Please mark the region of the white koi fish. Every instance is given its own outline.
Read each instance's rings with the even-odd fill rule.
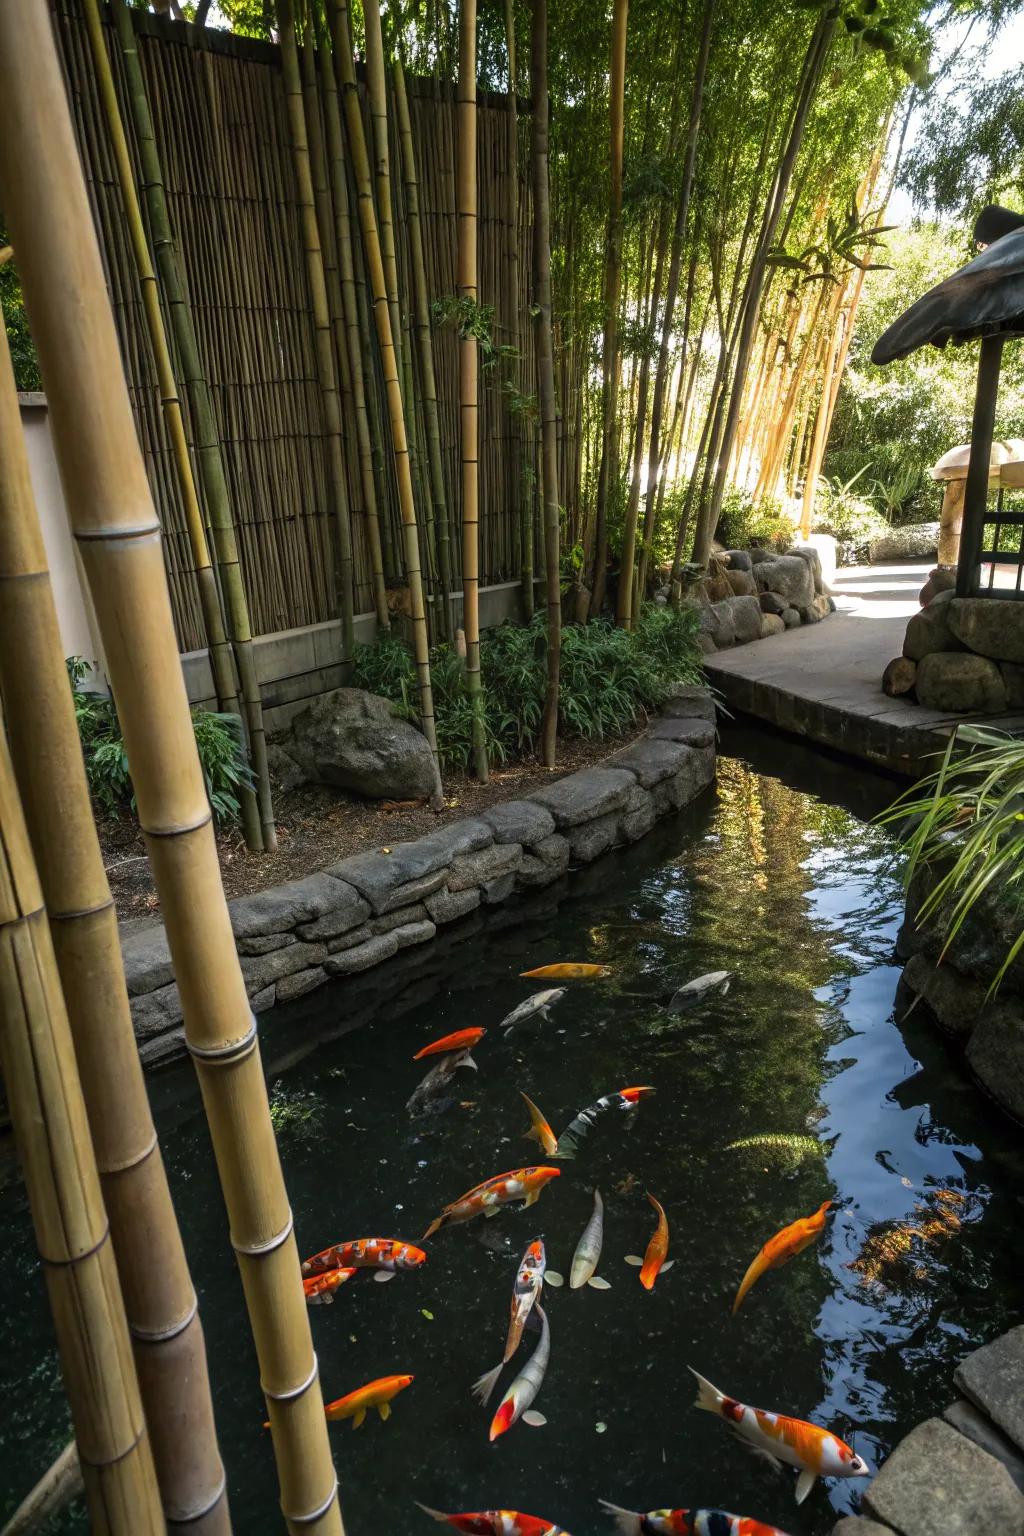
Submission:
[[[599,1290],[606,1290],[611,1288],[608,1282],[595,1274],[603,1246],[603,1202],[599,1190],[595,1187],[593,1212],[577,1244],[572,1261],[569,1284],[571,1289],[578,1289],[586,1285]],[[557,1286],[562,1284],[562,1277],[548,1272],[548,1283]]]
[[[705,974],[688,982],[674,993],[668,1005],[668,1011],[676,1013],[687,1012],[709,997],[725,995],[728,991],[735,972],[723,970]]]
[[[491,1370],[480,1377],[472,1388],[473,1394],[483,1404],[487,1404],[504,1364],[510,1360],[520,1343],[524,1326],[543,1289],[546,1266],[546,1256],[543,1240],[538,1238],[528,1246],[518,1269],[511,1306],[511,1315],[503,1359]]]
[[[542,1387],[550,1355],[550,1333],[546,1315],[539,1303],[533,1311],[540,1324],[541,1336],[535,1351],[507,1391],[496,1412],[490,1428],[489,1438],[492,1443],[509,1429],[521,1418],[531,1426],[541,1426],[547,1422],[544,1415],[532,1410],[531,1406]]]
[[[505,1030],[507,1036],[515,1026],[523,1023],[536,1016],[546,1021],[549,1019],[549,1010],[564,996],[567,989],[563,987],[543,990],[532,995],[521,1003],[502,1020],[499,1027]]]

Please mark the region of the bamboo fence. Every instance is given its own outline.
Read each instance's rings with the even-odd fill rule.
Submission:
[[[219,432],[253,634],[265,634],[333,619],[337,612],[337,536],[299,189],[296,180],[278,47],[210,29],[196,30],[134,9],[131,15],[163,169],[168,207]],[[160,416],[160,395],[117,174],[89,49],[82,0],[49,0],[101,248],[136,425],[165,541],[165,558],[179,650],[190,651],[206,645],[198,587],[173,454]],[[406,82],[428,300],[450,299],[456,292],[455,85],[409,77]],[[489,378],[480,393],[480,582],[516,581],[520,574],[517,507],[521,446],[498,379]],[[479,302],[496,307],[495,340],[506,342],[509,140],[506,96],[481,93],[478,106]],[[377,494],[385,570],[392,588],[404,588],[401,523],[379,349],[364,347],[369,430],[376,439]],[[457,518],[460,501],[458,346],[454,327],[434,325],[432,338],[442,470],[448,514]],[[401,177],[391,175],[399,307],[404,315],[416,312],[406,194]],[[353,518],[354,606],[356,613],[374,612],[374,588],[365,516]],[[355,422],[346,422],[343,451],[348,503],[354,509],[367,504]],[[528,184],[519,177],[520,314],[526,311],[531,202]],[[532,336],[522,327],[523,376],[534,377]],[[109,49],[121,104],[128,100],[122,59]],[[143,185],[136,136],[126,123],[136,183]],[[450,540],[453,587],[462,579],[458,537]],[[358,237],[354,243],[354,289],[366,280]],[[372,137],[368,103],[360,74],[360,101],[368,140]],[[187,439],[195,442],[195,424],[183,400]],[[421,417],[413,413],[420,443],[427,441]],[[364,298],[364,339],[372,329]]]

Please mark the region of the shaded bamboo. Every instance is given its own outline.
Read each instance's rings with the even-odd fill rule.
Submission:
[[[162,316],[156,274],[153,267],[134,178],[134,173],[117,97],[98,0],[83,0],[83,10],[102,105],[108,128],[153,357],[163,417],[171,450],[191,550],[218,708],[241,718],[233,663],[190,457],[179,396]],[[256,790],[246,783],[239,788],[241,818],[247,845],[251,851],[261,851],[264,845]]]
[[[341,660],[343,681],[350,673],[354,640],[353,551],[344,460],[341,417],[330,312],[315,193],[296,36],[293,0],[276,0],[283,83],[310,295],[332,510],[337,539],[337,596],[341,635]]]
[[[373,177],[375,189],[378,232],[398,374],[404,392],[405,376],[402,343],[402,331],[391,180],[385,60],[379,0],[364,0],[365,59],[367,96],[369,105],[373,154]],[[404,393],[409,444],[412,452],[412,403]]]
[[[624,103],[628,0],[614,0],[612,28],[609,109],[610,133],[610,186],[606,241],[604,306],[605,313],[602,355],[602,420],[601,449],[595,516],[594,560],[591,584],[591,612],[600,617],[604,600],[608,549],[607,518],[609,497],[618,473],[618,430],[617,413],[619,373],[618,329],[622,271],[622,235]]]
[[[76,1442],[73,1438],[17,1507],[0,1532],[0,1536],[32,1536],[48,1525],[70,1505],[76,1502],[83,1496],[84,1488],[81,1465]]]
[[[463,600],[462,621],[466,644],[466,680],[472,713],[472,751],[474,771],[480,782],[487,782],[489,771],[486,746],[480,662],[479,610],[479,351],[471,316],[478,303],[476,12],[476,0],[459,0],[459,66],[457,90],[457,152],[456,181],[457,231],[457,296],[467,312],[460,324],[459,353],[459,380]]]
[[[342,1536],[343,1529],[289,1206],[279,1164],[253,1018],[237,957],[173,628],[159,529],[135,433],[104,277],[45,0],[28,0],[16,13],[0,7],[0,190],[19,258],[23,288],[48,397],[50,421],[67,510],[96,610],[181,999],[185,1036],[200,1081],[271,1420],[285,1519],[294,1536]],[[107,1296],[114,1281],[112,1254],[94,1220],[74,1238],[87,1266],[109,1260]],[[63,1219],[84,1222],[96,1206],[87,1180],[81,1183],[87,1198],[64,1201]],[[111,1421],[97,1404],[80,1449],[88,1462],[94,1434]],[[50,1147],[72,1146],[79,1126],[69,1126],[66,1138],[50,1128]],[[140,1430],[136,1416],[117,1410],[133,1442]],[[61,1267],[61,1290],[81,1271],[75,1263]],[[119,1359],[128,1355],[128,1337],[122,1321],[123,1343],[112,1346]],[[13,942],[37,919],[9,929]],[[127,1447],[106,1447],[106,1463]],[[131,1452],[109,1470],[131,1467]],[[39,908],[35,892],[22,910]],[[133,1536],[150,1528],[137,1518]]]
[[[448,510],[443,467],[427,280],[420,217],[418,181],[404,70],[401,61],[396,58],[393,68],[395,105],[401,147],[413,292],[413,316],[419,362],[433,528],[441,586],[440,599],[443,633],[450,642],[454,637],[454,620],[452,610],[452,584]]]
[[[5,332],[0,324],[0,565],[0,685],[15,772],[48,913],[119,1276],[168,1529],[203,1536],[227,1536],[231,1528],[214,1421],[202,1327],[146,1093],[122,966],[117,918],[96,833],[45,550],[33,496]]]
[[[514,351],[518,378],[522,381],[520,263],[519,146],[517,82],[517,60],[514,0],[503,0],[508,73],[506,125],[508,142],[507,276],[510,344]],[[531,622],[534,610],[531,477],[526,473],[526,458],[530,436],[527,412],[521,399],[513,435],[517,473],[514,526],[517,530],[523,615],[526,622]]]
[[[558,478],[551,306],[550,233],[550,202],[548,156],[549,123],[547,13],[546,0],[533,0],[531,37],[532,153],[534,220],[534,305],[541,431],[541,469],[547,613],[547,661],[541,759],[547,768],[555,765],[558,720],[561,623]]]
[[[348,29],[348,0],[327,0],[328,18],[335,64],[345,112],[349,149],[356,188],[359,217],[388,406],[402,526],[407,580],[409,587],[421,727],[433,754],[437,776],[432,802],[438,809],[443,802],[437,746],[426,620],[419,556],[417,524],[403,403],[400,386],[373,199],[372,181]]]
[[[169,316],[193,425],[195,453],[216,555],[224,608],[237,667],[256,784],[264,848],[274,852],[277,842],[266,752],[266,738],[260,690],[256,672],[247,600],[240,568],[235,529],[217,425],[199,349],[194,320],[186,293],[172,232],[161,165],[136,40],[131,10],[122,0],[110,0],[124,65],[130,108],[155,259]]]

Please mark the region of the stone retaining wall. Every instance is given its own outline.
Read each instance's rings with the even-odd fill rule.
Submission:
[[[962,1536],[999,1532],[1001,1536],[1021,1536],[1024,1531],[1024,1327],[1019,1327],[966,1357],[953,1377],[960,1395],[941,1415],[917,1426],[897,1447],[863,1494],[863,1518],[845,1517],[834,1527],[833,1536]]]
[[[708,690],[678,686],[660,716],[640,738],[607,759],[601,767],[582,770],[538,790],[523,800],[502,803],[415,841],[352,856],[316,874],[230,902],[231,920],[253,1010],[258,1013],[305,995],[334,978],[354,975],[391,960],[402,950],[432,941],[440,928],[482,907],[500,904],[516,893],[533,890],[556,882],[570,866],[588,863],[613,847],[636,841],[652,828],[657,819],[685,805],[713,781],[715,769],[715,709]],[[126,938],[122,950],[140,1054],[147,1064],[164,1061],[183,1052],[181,1007],[163,927]]]

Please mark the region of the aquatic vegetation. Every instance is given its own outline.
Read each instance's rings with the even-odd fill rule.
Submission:
[[[299,1141],[310,1140],[319,1134],[324,1122],[325,1108],[323,1100],[319,1094],[311,1089],[292,1087],[279,1080],[273,1084],[270,1095],[270,1115],[277,1137]]]
[[[963,1221],[973,1214],[972,1202],[961,1192],[949,1188],[928,1193],[924,1202],[915,1204],[916,1221],[887,1222],[876,1227],[869,1234],[856,1257],[847,1266],[860,1275],[860,1283],[865,1286],[880,1284],[894,1290],[904,1289],[911,1281],[924,1279],[929,1271],[922,1262],[929,1250],[959,1235]]]
[[[767,1133],[739,1139],[730,1143],[723,1149],[727,1152],[740,1152],[780,1168],[795,1169],[805,1162],[825,1158],[829,1147],[811,1136],[779,1133]]]

